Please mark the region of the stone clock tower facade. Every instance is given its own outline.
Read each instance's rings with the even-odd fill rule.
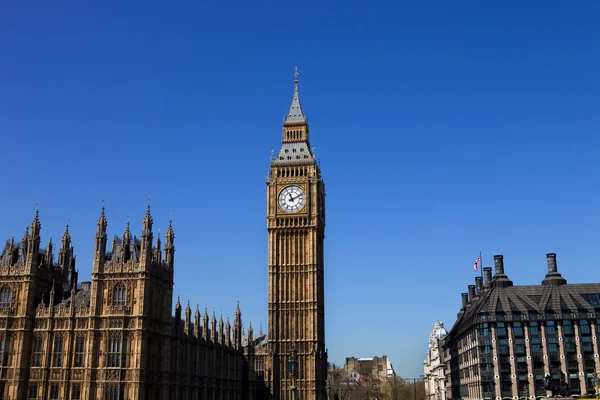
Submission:
[[[267,181],[268,272],[268,362],[271,371],[267,380],[273,399],[289,399],[291,383],[287,360],[293,347],[298,353],[298,373],[296,384],[299,399],[326,399],[325,382],[327,375],[327,355],[325,345],[324,276],[323,246],[325,223],[325,191],[320,169],[310,144],[308,123],[300,104],[298,88],[298,73],[296,70],[294,95],[289,113],[284,121],[281,149],[271,161],[271,168]]]

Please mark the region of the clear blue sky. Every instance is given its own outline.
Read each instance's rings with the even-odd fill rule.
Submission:
[[[437,317],[451,327],[460,306],[460,295],[474,279],[473,262],[480,249],[488,266],[493,254],[505,254],[506,273],[518,284],[538,284],[546,273],[545,252],[557,252],[559,269],[570,282],[598,281],[600,112],[600,3],[592,1],[429,2],[419,5],[397,2],[230,2],[185,0],[173,2],[5,2],[0,13],[0,166],[4,174],[0,191],[0,235],[21,237],[39,201],[43,243],[61,236],[68,216],[82,279],[90,279],[94,232],[103,197],[106,204],[110,235],[123,233],[128,213],[138,236],[147,196],[151,196],[155,227],[165,229],[172,211],[176,238],[176,295],[232,316],[239,295],[246,327],[251,318],[256,329],[267,320],[267,239],[265,215],[265,184],[270,152],[280,144],[282,119],[292,100],[294,66],[299,66],[301,99],[327,185],[326,268],[327,344],[332,362],[343,363],[345,357],[388,354],[401,376],[420,376],[429,333]]]

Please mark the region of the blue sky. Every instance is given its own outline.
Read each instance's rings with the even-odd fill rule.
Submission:
[[[110,235],[123,233],[128,214],[138,236],[149,195],[156,227],[165,230],[171,212],[176,235],[176,295],[232,317],[238,296],[246,326],[251,318],[256,330],[267,321],[267,240],[265,214],[266,177],[271,149],[279,148],[282,119],[292,100],[294,65],[300,68],[300,97],[311,126],[311,138],[322,167],[327,189],[326,268],[326,339],[331,361],[341,365],[345,357],[387,354],[402,377],[420,376],[429,333],[438,317],[450,328],[460,307],[460,295],[474,279],[473,262],[480,249],[488,266],[494,254],[505,254],[505,271],[516,284],[538,284],[546,273],[545,252],[556,252],[560,271],[571,282],[598,281],[599,202],[600,56],[599,3],[591,1],[572,3],[545,1],[386,3],[344,2],[259,3],[174,1],[4,3],[0,17],[0,166],[4,174],[0,198],[0,235],[21,237],[39,201],[43,243],[60,237],[69,218],[81,278],[90,278],[94,231],[103,198],[106,204]]]

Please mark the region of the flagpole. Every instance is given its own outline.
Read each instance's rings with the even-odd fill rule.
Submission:
[[[482,253],[481,250],[479,254],[480,262],[480,268],[482,281],[482,285],[484,283],[483,280],[484,275],[483,272],[483,264],[482,257]]]

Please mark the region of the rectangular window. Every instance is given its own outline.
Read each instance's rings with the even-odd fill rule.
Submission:
[[[7,334],[1,334],[0,337],[0,366],[8,366],[8,360],[10,352],[10,336]]]
[[[59,389],[58,385],[53,385],[51,386],[50,395],[50,400],[59,400]]]
[[[564,334],[573,334],[573,327],[571,323],[571,321],[565,320],[563,323]]]
[[[554,334],[556,332],[555,327],[554,321],[547,321],[546,324],[546,333],[550,334]]]
[[[63,347],[63,339],[61,338],[55,338],[54,343],[53,363],[53,367],[62,367]]]
[[[75,354],[74,367],[83,367],[84,351],[85,339],[83,336],[79,336],[76,338],[75,349]]]
[[[590,327],[587,320],[581,320],[580,323],[580,333],[583,334],[589,334],[590,332]]]
[[[119,392],[123,392],[122,394],[124,394],[124,390],[119,390],[119,386],[115,385],[108,385],[105,390],[105,400],[119,400]],[[120,397],[123,398],[123,396]]]
[[[72,394],[71,399],[74,400],[81,400],[81,386],[79,385],[73,385],[72,390]]]
[[[126,367],[127,343],[127,337],[122,337],[121,334],[116,334],[110,337],[108,345],[108,355],[107,366],[111,368],[117,368],[121,367],[124,368]]]
[[[38,385],[36,384],[32,384],[29,388],[29,397],[28,395],[29,400],[37,400],[38,398]]]
[[[530,327],[530,331],[529,329],[531,335],[535,335],[539,334],[539,330],[538,323],[536,322],[530,322],[529,327]]]
[[[39,367],[41,366],[42,356],[42,348],[43,342],[42,338],[38,337],[36,337],[33,347],[33,355],[32,366],[35,367]]]

